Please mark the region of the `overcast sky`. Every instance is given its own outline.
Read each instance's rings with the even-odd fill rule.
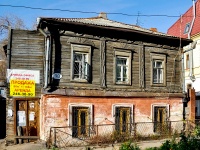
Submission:
[[[192,0],[0,0],[0,17],[9,14],[13,14],[23,19],[27,27],[31,28],[36,21],[36,17],[54,17],[77,18],[84,18],[93,17],[97,16],[99,12],[104,12],[108,13],[108,19],[129,24],[136,24],[144,28],[148,29],[152,27],[157,28],[158,31],[166,33],[168,28],[177,20],[180,15],[185,13],[192,5]],[[60,9],[58,10],[46,10],[36,9],[34,8],[53,9]],[[21,6],[30,7],[32,8],[17,7],[15,6]],[[96,12],[94,13],[86,13],[88,12]],[[8,4],[10,6],[4,6]],[[78,12],[72,12],[76,10]]]

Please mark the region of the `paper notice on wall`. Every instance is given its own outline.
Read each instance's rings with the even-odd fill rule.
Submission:
[[[35,116],[35,112],[30,112],[29,115],[29,121],[34,121]]]
[[[26,126],[26,120],[25,111],[17,111],[17,122],[18,126]]]

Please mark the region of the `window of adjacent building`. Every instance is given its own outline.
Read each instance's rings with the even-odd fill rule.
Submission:
[[[151,74],[151,78],[152,82],[151,80],[152,84],[151,82],[152,85],[161,86],[165,86],[166,82],[165,84],[166,80],[166,55],[154,54],[153,52],[151,55],[151,63],[152,61],[151,66],[152,70]]]
[[[90,46],[78,45],[72,44],[71,47],[71,65],[71,80],[78,81],[82,81],[84,82],[89,81],[90,77],[91,56],[91,48]]]
[[[119,50],[115,50],[114,68],[114,83],[119,84],[129,84],[130,86],[131,82],[131,51],[124,51],[120,50],[119,52]]]
[[[186,56],[186,69],[189,69],[190,68],[190,64],[189,55],[188,53]]]
[[[185,27],[184,32],[185,34],[189,32],[190,28],[190,23],[187,23]]]

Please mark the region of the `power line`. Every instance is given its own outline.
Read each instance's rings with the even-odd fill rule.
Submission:
[[[31,9],[36,10],[51,11],[62,11],[71,12],[82,13],[99,14],[99,12],[94,12],[80,11],[76,10],[60,9],[56,9],[44,8],[36,7],[22,6],[10,5],[6,5],[0,4],[0,7],[9,7],[20,8]],[[178,17],[179,19],[180,15],[176,16],[177,15],[171,16],[173,15],[144,15],[140,14],[139,16],[148,17]],[[106,14],[114,15],[118,15],[131,16],[138,16],[138,14],[136,15],[129,14],[123,13],[113,13],[111,12]],[[189,17],[188,15],[187,17]],[[192,17],[191,15],[190,17]]]

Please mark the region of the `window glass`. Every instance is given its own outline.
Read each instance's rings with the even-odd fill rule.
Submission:
[[[190,23],[187,23],[185,27],[184,33],[188,33],[190,28]]]
[[[116,78],[117,82],[124,82],[128,81],[128,58],[121,57],[117,56],[116,65]]]
[[[164,69],[163,66],[163,61],[159,60],[153,60],[153,83],[163,83],[163,74],[164,76],[163,72],[164,74],[163,69]]]

